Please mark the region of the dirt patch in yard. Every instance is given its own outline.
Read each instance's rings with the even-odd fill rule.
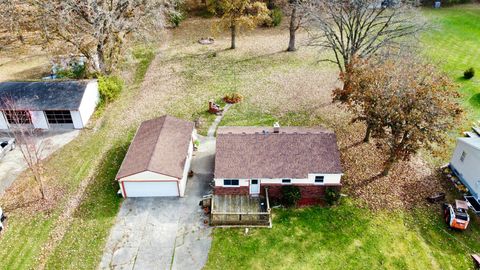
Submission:
[[[0,81],[19,80],[31,80],[35,79],[38,80],[50,72],[49,55],[38,46],[29,46],[25,45],[25,48],[2,52],[0,54]]]

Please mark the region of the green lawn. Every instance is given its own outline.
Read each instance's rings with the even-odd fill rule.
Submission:
[[[471,249],[480,250],[480,235],[477,223],[468,232],[456,232],[447,229],[438,215],[431,215],[423,209],[411,212],[373,212],[354,205],[351,200],[347,200],[339,206],[328,208],[315,207],[295,210],[274,210],[273,229],[251,229],[246,236],[244,229],[215,229],[214,239],[206,269],[470,269],[472,265],[468,254],[472,252]]]
[[[440,9],[425,9],[424,12],[432,26],[432,30],[424,35],[423,40],[426,46],[426,55],[441,65],[443,69],[455,79],[459,84],[464,106],[468,114],[468,118],[471,120],[480,118],[480,31],[480,6],[472,4]],[[463,79],[463,72],[472,66],[477,73],[473,79],[469,80]]]
[[[269,125],[278,120],[284,125],[322,125],[336,130],[340,140],[350,141],[350,117],[331,103],[331,91],[335,86],[337,75],[334,67],[319,62],[318,51],[303,47],[296,53],[283,53],[286,37],[284,29],[261,29],[251,35],[240,35],[238,50],[222,50],[228,46],[228,39],[218,38],[214,46],[201,46],[196,43],[196,37],[210,35],[209,27],[197,25],[208,21],[192,21],[173,31],[172,44],[162,55],[147,85],[143,97],[139,87],[154,56],[149,50],[136,53],[137,63],[134,77],[117,102],[105,108],[97,130],[84,130],[80,137],[52,156],[48,164],[48,175],[53,176],[65,190],[65,198],[76,191],[80,182],[90,175],[93,179],[64,237],[46,260],[46,269],[92,269],[97,266],[109,231],[114,221],[121,200],[115,196],[117,188],[113,180],[135,129],[140,121],[165,113],[191,120],[199,118],[202,124],[199,131],[203,134],[214,116],[205,112],[208,99],[220,100],[226,93],[239,92],[246,98],[243,102],[234,106],[226,115],[221,125]],[[275,210],[274,227],[270,229],[253,229],[247,236],[241,229],[216,229],[206,269],[379,269],[468,269],[471,265],[468,255],[473,251],[480,252],[480,227],[476,220],[469,230],[461,233],[446,230],[437,208],[418,209],[413,211],[375,212],[358,207],[353,198],[334,208],[311,208],[295,210]],[[474,6],[436,10],[424,10],[425,14],[440,27],[424,36],[428,56],[440,61],[443,68],[457,80],[470,65],[480,70],[480,11]],[[63,208],[61,204],[51,212],[32,215],[11,214],[8,229],[0,240],[0,269],[32,269]],[[459,81],[465,107],[471,118],[480,115],[477,77],[470,81]],[[141,114],[128,107],[129,102],[142,109]],[[125,125],[118,126],[118,119],[129,118]]]
[[[46,164],[46,176],[53,178],[54,184],[65,190],[60,202],[51,212],[40,211],[35,213],[24,214],[20,211],[15,211],[9,215],[8,228],[0,239],[0,269],[31,269],[37,266],[42,247],[48,240],[51,232],[60,222],[58,216],[64,209],[64,204],[69,197],[76,192],[81,181],[90,175],[94,178],[87,190],[79,209],[75,212],[73,222],[67,229],[67,233],[58,246],[46,260],[46,269],[94,269],[98,264],[108,232],[112,225],[119,207],[120,199],[115,195],[118,188],[114,186],[113,180],[128,146],[129,134],[133,133],[131,127],[122,127],[124,136],[109,136],[114,127],[109,122],[114,116],[108,116],[104,119],[104,124],[96,131],[88,129],[83,130],[79,137],[51,156]],[[135,71],[133,82],[125,88],[121,98],[115,107],[111,106],[105,109],[105,113],[115,114],[115,110],[121,109],[121,103],[126,102],[131,94],[136,92],[154,55],[150,50],[139,50],[136,55],[137,62],[134,67]]]
[[[312,208],[293,210],[274,210],[273,229],[251,229],[248,235],[241,229],[214,229],[213,243],[206,269],[471,269],[472,263],[469,254],[480,251],[480,225],[476,216],[467,232],[458,232],[449,230],[440,216],[440,207],[423,207],[412,210],[383,211],[375,212],[357,207],[355,199],[350,199],[340,206],[333,208]],[[472,66],[480,72],[480,7],[471,5],[437,10],[424,9],[425,14],[436,28],[423,36],[427,56],[435,61],[458,82],[463,104],[469,120],[480,117],[480,97],[477,77],[467,81],[460,79],[464,70]],[[283,111],[264,100],[252,100],[262,88],[249,91],[247,85],[238,91],[247,95],[247,101],[234,106],[225,117],[221,125],[269,125],[277,119],[286,125],[311,125],[319,123],[336,129],[338,135],[342,136],[343,131],[327,111],[309,110],[308,106],[299,106],[294,101],[301,96],[292,96],[291,103],[295,105]],[[263,81],[269,71],[289,76],[285,71],[294,72],[306,68],[320,73],[322,69],[307,61],[297,62],[283,59],[280,64],[274,61],[255,74],[253,81]],[[248,70],[237,77],[242,78],[252,76]],[[278,98],[278,104],[284,104],[283,93]],[[203,83],[212,82],[209,77]],[[277,55],[276,59],[287,57]],[[260,87],[273,87],[266,84]],[[276,87],[270,90],[276,93]],[[241,80],[240,84],[249,82]]]
[[[101,136],[96,139],[96,148],[102,143],[107,145],[108,150],[102,157],[94,176],[94,180],[87,188],[86,195],[79,207],[75,212],[73,221],[64,237],[47,261],[46,269],[92,269],[96,268],[102,255],[106,240],[113,225],[118,211],[121,200],[116,194],[119,188],[117,183],[114,180],[123,159],[125,155],[136,128],[123,127],[122,135],[115,138],[109,141],[103,140]],[[140,50],[133,53],[134,57],[139,60],[133,78],[133,84],[130,86],[132,91],[137,91],[140,83],[141,83],[154,56],[153,50]],[[108,126],[103,129],[106,132],[115,127]]]

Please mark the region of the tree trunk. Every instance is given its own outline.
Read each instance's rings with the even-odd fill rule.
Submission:
[[[43,184],[41,177],[42,176],[36,175],[35,171],[34,173],[34,177],[37,182],[39,186],[39,190],[41,195],[41,198],[44,199],[46,198]]]
[[[289,44],[287,50],[291,52],[296,50],[295,45],[296,31],[297,29],[295,23],[297,15],[296,16],[297,10],[297,6],[295,2],[292,6],[292,11],[290,19],[289,32]]]
[[[235,49],[236,47],[236,24],[234,23],[232,23],[230,27],[231,29],[231,45],[230,49]]]
[[[368,143],[370,141],[371,131],[371,125],[367,123],[367,127],[364,139],[363,140],[364,143]]]
[[[98,69],[102,74],[104,74],[106,73],[105,58],[104,52],[104,48],[101,44],[97,45]]]
[[[90,54],[86,54],[84,53],[87,57],[89,65],[89,71],[93,71],[93,72],[102,74],[104,75],[109,73],[106,67],[105,60],[104,47],[100,44],[98,44],[95,51],[94,52]]]
[[[393,166],[395,162],[396,158],[394,154],[391,154],[387,161],[384,164],[384,168],[380,176],[384,177],[388,175]]]

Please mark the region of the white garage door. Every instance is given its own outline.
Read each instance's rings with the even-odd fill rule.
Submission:
[[[171,196],[179,196],[178,191],[177,182],[123,182],[127,197],[150,197]]]

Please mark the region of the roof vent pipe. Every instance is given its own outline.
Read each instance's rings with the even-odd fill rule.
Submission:
[[[273,133],[279,133],[280,131],[280,124],[277,122],[275,122],[273,126]]]

